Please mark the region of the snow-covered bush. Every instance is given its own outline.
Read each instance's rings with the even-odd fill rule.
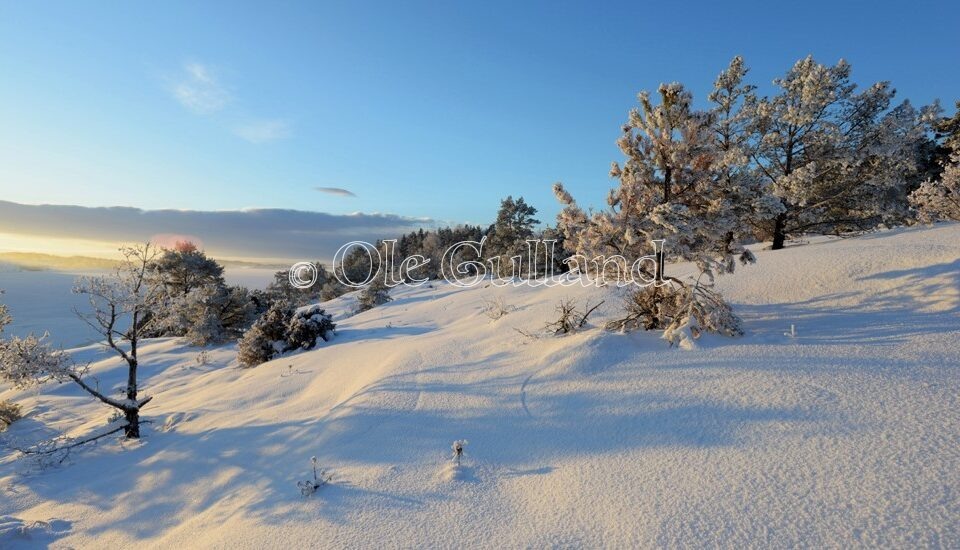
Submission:
[[[328,341],[329,335],[335,328],[331,315],[318,305],[310,307],[296,312],[290,320],[287,327],[286,341],[288,348],[309,350],[315,346],[318,338]]]
[[[366,286],[359,296],[359,311],[363,312],[393,300],[389,295],[389,290],[382,278],[376,277],[371,283]]]
[[[290,306],[283,302],[274,302],[254,323],[244,334],[238,342],[238,360],[242,366],[253,367],[270,360],[283,352],[286,342],[286,336],[287,324],[293,315],[294,311]]]
[[[273,303],[270,307],[239,340],[238,349],[238,360],[242,366],[253,367],[270,360],[286,352],[298,349],[312,349],[316,344],[318,337],[327,342],[336,325],[332,321],[332,317],[317,305],[297,312],[284,301]]]
[[[313,480],[303,480],[298,482],[297,485],[300,490],[302,495],[306,497],[313,495],[320,487],[332,481],[333,475],[324,469],[317,470],[318,461],[316,455],[311,458]]]
[[[681,347],[692,347],[695,340],[704,332],[711,332],[729,336],[742,335],[741,321],[720,294],[701,284],[697,283],[678,288],[662,287],[648,287],[636,290],[627,297],[624,306],[626,316],[607,325],[607,329],[628,331],[639,328],[647,330],[664,329],[663,338]]]
[[[14,422],[22,417],[22,409],[18,404],[7,401],[0,401],[0,431],[2,431]]]

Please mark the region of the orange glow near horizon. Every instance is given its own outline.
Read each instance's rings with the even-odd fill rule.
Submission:
[[[0,253],[7,252],[16,252],[48,254],[62,256],[87,256],[110,259],[120,259],[119,251],[120,243],[115,243],[78,239],[58,238],[18,234],[0,233]]]
[[[130,242],[109,242],[79,239],[74,239],[5,233],[0,233],[0,253],[14,252],[21,253],[47,254],[57,256],[81,256],[113,260],[122,259],[118,249],[123,245],[135,244]],[[284,266],[296,260],[284,258],[221,256],[212,251],[207,251],[210,256],[222,261],[230,261],[259,263],[271,266]],[[173,247],[177,241],[189,241],[196,244],[203,251],[203,244],[200,239],[187,235],[164,234],[155,236],[151,241],[156,245],[167,248]]]

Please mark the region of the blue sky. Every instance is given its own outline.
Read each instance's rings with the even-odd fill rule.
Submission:
[[[717,74],[735,54],[743,54],[761,91],[797,59],[811,53],[822,63],[847,58],[860,85],[891,79],[900,97],[921,105],[939,97],[949,108],[960,95],[960,39],[956,30],[960,9],[957,2],[715,2],[389,2],[377,3],[21,2],[3,1],[0,14],[0,199],[21,203],[215,210],[282,208],[334,213],[379,212],[457,222],[489,223],[503,195],[524,195],[550,222],[558,209],[549,186],[561,180],[581,202],[599,206],[612,183],[606,176],[610,162],[621,157],[614,143],[637,92],[674,79],[685,83],[702,101]],[[357,196],[316,192],[316,187],[346,188]]]

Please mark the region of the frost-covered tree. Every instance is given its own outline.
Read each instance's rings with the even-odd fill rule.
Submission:
[[[717,152],[718,185],[726,206],[725,215],[729,218],[724,223],[730,227],[723,244],[728,250],[726,271],[732,271],[734,265],[732,261],[733,255],[744,255],[745,259],[749,259],[749,252],[739,244],[755,235],[758,229],[781,212],[783,208],[779,200],[769,194],[769,185],[750,167],[750,159],[756,152],[756,143],[751,140],[752,134],[751,127],[757,104],[755,86],[745,83],[745,78],[749,70],[740,56],[736,56],[727,68],[719,74],[709,97]]]
[[[192,345],[202,346],[221,342],[239,337],[255,320],[258,312],[250,293],[247,288],[213,284],[208,284],[194,288],[185,295],[173,297],[165,297],[161,311],[157,316],[154,332],[158,334],[183,336]]]
[[[960,150],[960,99],[956,103],[956,112],[950,117],[944,116],[938,100],[923,109],[924,121],[928,127],[928,134],[929,138],[922,163],[922,175],[921,180],[939,181],[943,170],[948,164],[952,152]]]
[[[960,221],[960,151],[954,151],[949,158],[938,181],[927,180],[916,190],[910,196],[911,203],[917,211],[919,220],[927,223],[939,220],[949,220]]]
[[[164,249],[149,265],[148,282],[156,293],[156,300],[146,319],[151,329],[148,336],[181,336],[194,345],[207,345],[238,337],[249,327],[259,312],[256,296],[244,288],[226,285],[223,275],[223,267],[215,260],[209,257],[191,242],[178,242],[172,249]]]
[[[695,262],[703,271],[712,274],[719,266],[725,271],[733,254],[743,254],[742,248],[729,240],[729,233],[737,229],[739,221],[730,216],[730,190],[723,181],[733,167],[731,160],[724,161],[718,148],[711,113],[693,109],[691,95],[678,82],[659,86],[660,104],[654,104],[648,92],[639,93],[641,108],[632,110],[618,145],[627,158],[622,167],[614,162],[610,174],[619,180],[619,185],[610,191],[607,201],[609,208],[589,215],[580,208],[561,184],[555,184],[555,195],[565,206],[558,218],[558,227],[564,231],[569,250],[589,257],[619,254],[630,260],[650,254],[652,240],[665,239],[671,257]]]
[[[66,353],[54,349],[40,337],[30,335],[24,338],[12,337],[0,341],[0,377],[20,388],[49,380],[64,381],[69,380],[100,401],[119,410],[127,421],[122,428],[127,438],[140,438],[140,410],[153,398],[140,396],[138,385],[139,349],[140,340],[148,329],[147,313],[155,304],[157,297],[156,287],[147,283],[150,262],[156,257],[156,249],[149,243],[144,245],[121,249],[124,259],[112,276],[80,277],[73,291],[88,297],[89,305],[85,311],[77,310],[77,314],[105,339],[106,346],[123,359],[127,366],[127,381],[122,397],[115,397],[101,391],[98,384],[90,384],[85,380],[86,366],[76,364]]]
[[[149,243],[121,249],[124,260],[111,277],[83,277],[78,280],[73,292],[86,296],[88,300],[87,311],[77,310],[77,315],[106,339],[107,346],[127,363],[127,381],[124,393],[125,399],[117,400],[105,396],[88,386],[78,377],[70,376],[87,391],[106,403],[122,411],[126,419],[125,434],[128,438],[140,438],[139,414],[141,409],[152,397],[140,397],[138,384],[139,344],[141,339],[149,330],[148,312],[156,306],[159,298],[157,289],[148,282],[150,267],[157,254],[155,247]]]
[[[17,404],[6,401],[0,401],[0,430],[4,429],[22,416],[21,409]],[[13,321],[5,304],[0,303],[0,338],[5,327]],[[0,339],[0,368],[5,372],[6,356],[6,344],[4,340]],[[0,288],[0,297],[4,291]]]
[[[393,300],[389,295],[389,290],[382,276],[378,276],[361,291],[358,297],[358,311],[363,312]]]
[[[933,159],[936,164],[936,168],[928,171],[928,177],[910,196],[911,206],[916,210],[918,219],[927,223],[939,220],[953,220],[960,221],[960,101],[957,101],[957,112],[951,117],[942,117],[936,104],[927,109],[926,113],[937,144]]]
[[[339,281],[356,285],[360,285],[376,274],[381,271],[380,257],[375,250],[368,250],[368,248],[360,246],[355,246],[345,255],[340,264],[334,266],[335,274]]]
[[[180,241],[175,244],[173,248],[166,249],[150,264],[149,275],[151,284],[162,286],[166,295],[176,297],[185,295],[197,288],[210,285],[224,286],[223,267],[216,261],[209,257],[194,244],[188,241]]]
[[[706,284],[711,283],[714,273],[732,271],[736,254],[743,262],[753,259],[740,245],[741,221],[732,214],[733,188],[744,184],[738,175],[744,156],[720,148],[713,113],[692,109],[692,95],[677,83],[659,86],[660,104],[655,104],[647,92],[639,93],[640,109],[633,109],[618,144],[627,158],[623,165],[613,164],[610,174],[620,182],[608,195],[608,209],[590,214],[583,211],[559,183],[555,187],[556,196],[565,206],[557,220],[571,251],[589,258],[618,254],[630,262],[651,253],[651,241],[664,239],[670,257],[694,262],[705,276]],[[689,286],[700,287],[701,282],[689,282],[665,276],[672,288],[652,286],[638,290],[630,302],[651,303],[656,310],[665,310],[665,314],[652,316],[648,328],[665,329],[672,335],[681,327],[690,327],[695,311],[720,307],[711,301],[700,301],[706,294],[687,290]],[[726,332],[728,327],[710,325],[686,330],[688,336],[695,337],[699,330]],[[621,323],[620,328],[632,328],[631,323]],[[663,265],[662,254],[657,263]]]
[[[880,222],[891,197],[901,196],[901,204],[905,202],[907,180],[915,169],[918,117],[908,104],[884,116],[895,93],[888,82],[879,82],[857,94],[855,84],[850,81],[851,66],[842,59],[834,66],[821,65],[809,56],[795,63],[785,76],[773,82],[781,90],[775,96],[758,100],[752,122],[756,147],[753,158],[757,174],[769,184],[772,195],[781,201],[782,211],[775,217],[770,231],[774,249],[782,249],[788,235],[811,230],[838,230],[868,228]]]

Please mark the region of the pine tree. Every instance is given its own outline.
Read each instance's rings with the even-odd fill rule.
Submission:
[[[527,257],[527,240],[532,238],[534,234],[533,228],[540,221],[534,218],[537,211],[535,207],[528,205],[522,196],[515,200],[511,195],[501,201],[501,205],[496,220],[489,230],[484,252],[486,257],[493,260],[498,266],[499,275],[508,275],[521,276],[523,270],[530,266],[523,266],[524,260],[515,269],[512,265],[514,256],[519,256],[524,259]]]
[[[162,285],[167,296],[182,296],[199,287],[207,285],[224,285],[223,268],[218,262],[210,258],[193,243],[186,241],[180,241],[172,249],[166,249],[151,263],[149,277],[151,284]]]
[[[608,196],[609,209],[587,215],[559,183],[554,191],[565,207],[558,217],[558,224],[571,251],[589,258],[614,254],[623,256],[628,262],[649,254],[652,240],[664,239],[671,257],[693,261],[707,278],[704,284],[667,277],[673,288],[649,287],[638,290],[628,300],[627,317],[615,324],[615,328],[628,329],[638,327],[663,329],[671,342],[688,342],[704,330],[739,334],[739,322],[719,296],[706,288],[719,268],[722,273],[732,270],[734,253],[746,261],[753,259],[739,246],[740,220],[730,214],[733,189],[741,185],[737,175],[743,165],[742,156],[718,145],[713,113],[693,110],[691,94],[678,83],[659,86],[660,104],[654,104],[646,91],[639,94],[641,108],[632,110],[618,144],[627,159],[622,166],[613,163],[611,175],[620,181]],[[630,304],[638,304],[647,309],[643,324]]]
[[[960,221],[960,151],[954,151],[947,162],[938,181],[927,180],[910,196],[911,202],[917,211],[919,220],[927,223],[939,220],[947,220]]]
[[[709,99],[713,106],[711,111],[718,155],[717,168],[720,174],[717,182],[725,201],[725,214],[728,218],[724,223],[730,227],[722,243],[728,254],[724,271],[731,272],[734,266],[732,259],[737,254],[746,261],[752,261],[752,254],[739,244],[751,238],[757,230],[784,210],[780,201],[770,195],[769,185],[750,168],[750,160],[756,153],[756,144],[751,139],[752,135],[751,126],[757,105],[755,86],[744,83],[748,70],[742,57],[736,56],[727,68],[718,75]]]
[[[387,287],[383,278],[378,276],[369,284],[363,290],[358,297],[359,307],[359,311],[363,312],[388,302],[392,300],[389,294],[389,288]]]
[[[788,235],[816,229],[820,231],[870,228],[880,222],[891,197],[898,197],[904,205],[908,181],[915,170],[919,120],[911,106],[905,105],[885,115],[895,92],[887,82],[878,82],[858,94],[850,78],[851,66],[842,59],[833,67],[821,65],[809,56],[797,62],[785,76],[773,82],[781,89],[778,95],[758,100],[752,122],[756,147],[753,159],[757,173],[770,187],[771,193],[782,203],[782,211],[776,216],[770,229],[774,249],[782,249]]]
[[[916,210],[918,219],[922,222],[928,223],[940,220],[951,220],[960,221],[960,101],[957,101],[957,112],[951,117],[943,117],[937,103],[925,109],[925,117],[933,131],[935,147],[930,159],[937,167],[927,170],[927,178],[910,196],[911,206]]]
[[[717,145],[711,113],[693,110],[691,94],[678,83],[659,86],[660,104],[655,105],[646,91],[639,94],[641,109],[632,110],[618,145],[627,158],[622,167],[614,162],[610,174],[620,182],[608,195],[608,209],[588,216],[559,183],[554,190],[565,207],[558,218],[558,227],[564,232],[568,248],[572,251],[589,257],[619,254],[631,260],[649,254],[652,240],[664,239],[672,257],[695,262],[704,272],[712,274],[718,265],[725,271],[731,255],[741,249],[729,240],[729,234],[736,231],[739,221],[730,215],[729,187],[722,181],[735,165],[724,157]]]

